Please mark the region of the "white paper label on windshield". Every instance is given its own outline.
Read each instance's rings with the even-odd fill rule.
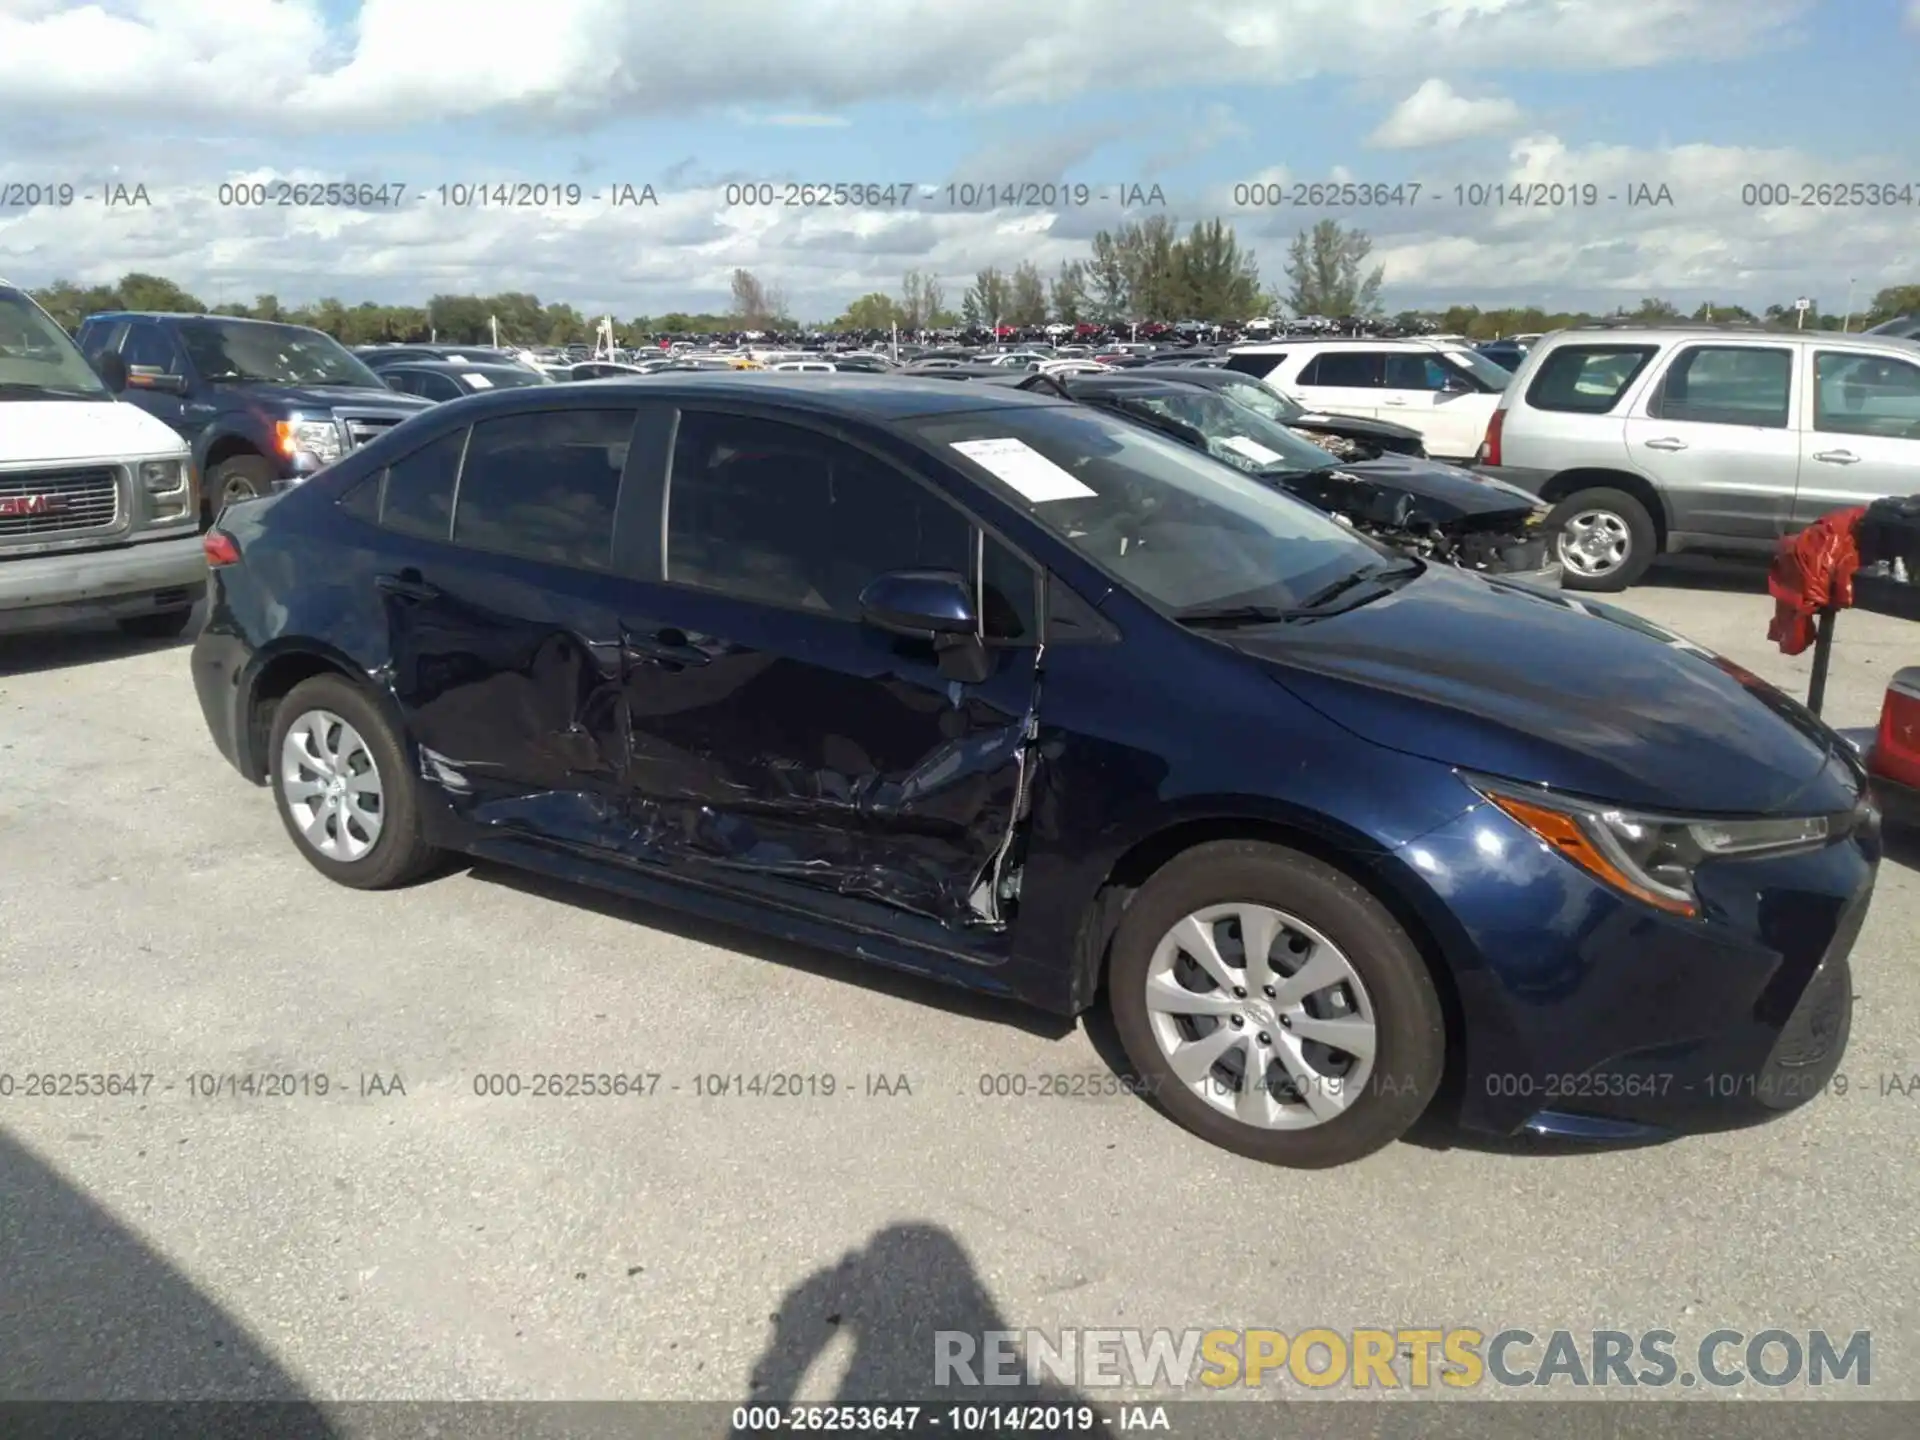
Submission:
[[[952,448],[979,464],[1027,499],[1036,503],[1065,499],[1095,497],[1096,492],[1059,466],[1017,438],[998,438],[952,443]]]
[[[463,379],[473,388],[481,389],[492,388],[492,381],[486,376],[476,372],[471,372],[464,375]]]
[[[1227,436],[1221,438],[1220,444],[1259,464],[1271,464],[1282,459],[1281,453],[1272,450],[1257,442],[1242,436]]]

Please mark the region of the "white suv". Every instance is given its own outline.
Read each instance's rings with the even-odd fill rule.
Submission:
[[[1557,331],[1534,346],[1517,372],[1486,436],[1479,468],[1551,501],[1566,589],[1612,592],[1631,586],[1659,553],[1687,550],[1771,554],[1780,538],[1835,510],[1920,491],[1920,341],[1883,334],[1777,331],[1735,326],[1618,324]]]
[[[1237,346],[1227,355],[1226,367],[1257,378],[1311,408],[1330,413],[1384,419],[1419,431],[1428,454],[1442,460],[1468,460],[1476,452],[1511,374],[1462,342],[1427,338],[1381,339],[1358,337],[1284,340]]]

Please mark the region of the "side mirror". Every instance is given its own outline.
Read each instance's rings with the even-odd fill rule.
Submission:
[[[956,572],[935,570],[904,570],[886,573],[871,581],[860,594],[861,613],[865,622],[890,633],[922,639],[944,636],[970,636],[978,633],[979,621],[971,588],[965,578]]]
[[[1465,377],[1454,375],[1448,375],[1443,383],[1442,392],[1454,394],[1474,393],[1474,387]]]
[[[118,352],[104,351],[93,361],[96,372],[109,391],[116,394],[123,392],[128,386],[128,368]]]
[[[127,384],[134,388],[160,393],[183,395],[187,389],[186,378],[182,376],[142,367],[129,371]]]

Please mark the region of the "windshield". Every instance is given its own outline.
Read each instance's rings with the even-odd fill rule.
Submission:
[[[22,291],[0,286],[0,400],[62,398],[109,399],[113,398],[67,333]]]
[[[328,335],[306,327],[198,318],[178,323],[180,338],[195,369],[208,382],[250,381],[293,385],[358,386],[380,389],[385,385],[365,363]]]
[[[908,428],[1009,503],[1016,505],[1116,580],[1150,602],[1172,611],[1231,604],[1295,607],[1346,577],[1378,567],[1388,554],[1313,508],[1182,443],[1093,407],[1061,405],[1012,407],[911,421]]]
[[[1193,428],[1205,439],[1210,455],[1237,468],[1255,474],[1296,473],[1338,465],[1339,458],[1223,394],[1197,389],[1183,389],[1176,393],[1115,396],[1129,409],[1137,408]]]
[[[1254,378],[1238,376],[1236,372],[1221,372],[1236,375],[1234,380],[1220,387],[1220,393],[1273,421],[1280,423],[1291,423],[1307,412],[1293,400]]]
[[[1470,349],[1450,350],[1441,352],[1447,361],[1467,371],[1497,392],[1504,390],[1514,377],[1512,372],[1476,351]]]

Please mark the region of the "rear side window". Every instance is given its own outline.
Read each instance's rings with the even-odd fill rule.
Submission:
[[[452,535],[455,544],[556,564],[595,570],[611,569],[615,508],[635,417],[631,410],[570,410],[507,416],[474,425],[461,471]]]
[[[1348,351],[1328,351],[1319,355],[1309,362],[1297,381],[1302,386],[1361,388],[1381,388],[1385,381],[1385,356],[1382,352]]]
[[[449,539],[455,484],[468,431],[461,429],[442,436],[390,465],[384,476],[379,524],[398,533],[439,540]]]
[[[1671,363],[1647,412],[1651,415],[1668,420],[1782,429],[1787,428],[1793,363],[1791,351],[1748,346],[1700,345],[1685,348]]]
[[[1610,412],[1655,354],[1658,347],[1647,345],[1566,344],[1545,355],[1527,390],[1527,405],[1540,410],[1603,415]]]
[[[1272,355],[1240,353],[1227,356],[1224,369],[1263,380],[1278,364],[1278,358]]]

